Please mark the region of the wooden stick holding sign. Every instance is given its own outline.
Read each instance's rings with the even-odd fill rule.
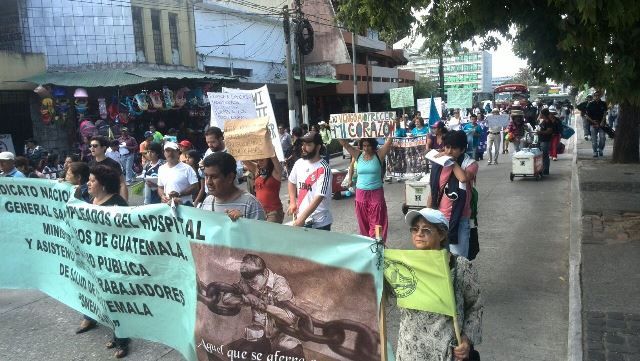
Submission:
[[[386,304],[386,296],[383,288],[383,293],[381,299],[379,314],[379,321],[380,343],[380,349],[381,361],[387,361],[388,359],[387,343],[386,330],[386,316],[385,312]],[[381,237],[381,233],[382,225],[376,225],[375,230],[376,242],[382,241]]]
[[[224,125],[224,130],[225,144],[229,152],[237,160],[254,160],[274,157],[274,149],[267,126],[269,121],[267,117],[260,117],[253,119],[227,120]]]

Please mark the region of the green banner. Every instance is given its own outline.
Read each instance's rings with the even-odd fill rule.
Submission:
[[[395,108],[414,107],[414,101],[413,86],[408,87],[392,88],[389,90],[390,96],[390,100],[391,108]]]
[[[467,88],[451,88],[447,90],[447,107],[450,109],[464,109],[472,107],[473,93],[473,89]]]
[[[384,277],[392,288],[399,307],[433,312],[452,316],[456,314],[455,303],[455,298],[449,266],[449,254],[447,250],[385,250],[384,259]]]
[[[36,288],[114,330],[119,337],[137,337],[159,342],[177,349],[188,360],[276,360],[279,355],[296,355],[308,360],[379,360],[378,308],[382,286],[382,277],[377,265],[378,254],[372,251],[372,240],[365,237],[332,233],[330,238],[325,231],[295,228],[272,223],[243,219],[233,222],[225,215],[182,206],[174,210],[164,204],[135,207],[99,207],[75,200],[72,186],[47,180],[0,178],[0,202],[3,251],[0,255],[0,288]],[[353,335],[338,341],[328,335],[337,330]]]

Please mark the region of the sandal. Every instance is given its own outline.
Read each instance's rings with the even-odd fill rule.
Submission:
[[[123,358],[127,356],[128,354],[128,345],[121,345],[117,347],[116,347],[114,355],[117,358]]]
[[[76,334],[80,334],[88,331],[98,326],[96,321],[91,321],[84,319],[81,323],[79,328],[77,328],[75,332]]]

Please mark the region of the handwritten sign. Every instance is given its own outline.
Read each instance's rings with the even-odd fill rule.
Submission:
[[[431,98],[424,98],[422,99],[418,99],[416,100],[417,104],[417,110],[420,111],[423,118],[428,118],[430,114],[431,104]],[[435,97],[434,100],[436,109],[440,117],[441,116],[442,116],[441,108],[442,98],[440,97]]]
[[[278,160],[282,161],[286,160],[284,154],[280,141],[278,131],[278,127],[273,109],[268,90],[267,85],[264,85],[263,87],[251,90],[245,90],[222,87],[222,93],[242,93],[251,94],[253,99],[256,113],[256,117],[267,117],[269,121],[268,128],[270,138]]]
[[[354,113],[332,114],[330,116],[329,123],[333,139],[377,138],[393,136],[395,129],[395,124],[394,120],[395,116],[395,112],[367,112],[365,113]]]
[[[390,98],[391,108],[395,108],[412,107],[414,106],[414,101],[413,86],[409,87],[394,88],[390,89]]]
[[[459,108],[461,109],[472,108],[472,100],[473,90],[466,88],[451,88],[447,90],[447,102],[448,108],[453,109]]]
[[[247,93],[220,93],[208,92],[207,94],[211,107],[211,118],[210,125],[223,129],[225,121],[233,119],[252,119],[257,117],[256,110],[252,95]]]
[[[274,148],[270,140],[267,128],[268,120],[267,116],[258,118],[252,119],[229,120],[225,122],[224,132],[225,136],[225,143],[230,154],[234,156],[237,160],[254,160],[267,158],[271,158],[274,154]]]
[[[509,122],[509,115],[507,114],[503,114],[499,115],[488,115],[486,118],[487,126],[490,128],[500,128],[507,127]]]

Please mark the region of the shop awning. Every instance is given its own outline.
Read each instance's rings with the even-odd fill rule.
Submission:
[[[195,71],[141,68],[134,68],[130,69],[113,69],[107,70],[73,71],[48,72],[22,79],[23,82],[30,82],[38,84],[50,84],[62,86],[77,87],[112,87],[132,85],[145,83],[162,79],[180,79],[203,80],[237,80],[234,78],[222,75],[206,73]]]
[[[306,82],[310,83],[321,84],[340,84],[341,82],[340,80],[332,79],[334,78],[322,77],[305,77]],[[294,76],[295,80],[300,80],[299,76]]]
[[[48,72],[22,79],[20,81],[30,82],[38,84],[51,84],[60,86],[79,87],[113,87],[139,84],[149,82],[156,79],[143,77],[125,72],[124,70],[117,70],[103,70],[72,72]]]

